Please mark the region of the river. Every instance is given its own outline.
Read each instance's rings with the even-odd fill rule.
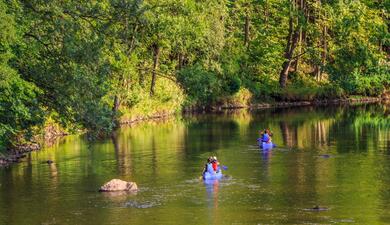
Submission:
[[[390,224],[390,132],[389,105],[375,105],[308,107],[227,112],[172,118],[165,121],[152,121],[121,129],[111,139],[90,143],[82,136],[68,136],[51,147],[30,154],[23,162],[0,170],[0,224],[186,224],[333,224]],[[217,156],[222,165],[226,165],[225,178],[220,181],[205,183],[198,178],[207,157],[212,155]],[[131,194],[115,193],[99,193],[98,189],[104,183],[114,178],[135,181],[141,189],[136,193]],[[269,127],[273,133],[273,140],[277,147],[270,151],[261,151],[257,146],[258,130]],[[50,159],[55,162],[49,165],[45,162]],[[324,210],[315,210],[316,205]]]

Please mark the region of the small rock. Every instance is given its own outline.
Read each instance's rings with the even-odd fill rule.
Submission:
[[[307,209],[305,210],[318,212],[321,211],[325,211],[329,210],[329,208],[323,207],[321,207],[317,205],[318,206],[316,206],[312,208]]]
[[[111,180],[100,187],[99,191],[102,192],[123,191],[137,191],[138,189],[137,184],[134,182],[129,182],[118,179],[113,179]]]

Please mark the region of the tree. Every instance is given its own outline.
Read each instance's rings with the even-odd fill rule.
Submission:
[[[15,21],[12,15],[8,13],[8,8],[4,2],[0,0],[0,19],[3,23],[0,23],[0,150],[3,150],[4,148],[14,144],[15,138],[16,136],[23,135],[29,139],[32,136],[30,132],[32,127],[42,124],[43,120],[43,113],[38,103],[37,98],[42,92],[33,84],[22,79],[16,70],[13,69],[9,64],[9,60],[15,57],[12,50],[13,45],[20,41],[16,27]]]

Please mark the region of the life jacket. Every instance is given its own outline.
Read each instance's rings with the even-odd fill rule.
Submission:
[[[214,171],[217,171],[218,165],[218,164],[215,160],[213,163],[212,161],[212,166]]]
[[[266,133],[263,134],[261,140],[262,138],[262,142],[268,142],[270,140],[270,136]]]
[[[212,163],[208,163],[205,165],[206,167],[205,173],[206,172],[212,173],[214,171]]]

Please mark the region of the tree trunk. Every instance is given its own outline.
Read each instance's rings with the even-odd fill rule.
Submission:
[[[285,58],[287,58],[288,54],[291,50],[291,46],[293,35],[294,30],[293,21],[292,15],[290,15],[289,24],[289,31],[287,39],[287,45],[285,51]]]
[[[150,91],[150,96],[153,96],[154,94],[154,88],[156,80],[156,73],[158,65],[159,58],[160,52],[160,48],[156,43],[153,48],[154,52],[154,61],[153,66],[152,77]]]
[[[322,61],[321,59],[322,66],[325,66],[326,65],[327,51],[328,51],[327,46],[327,42],[326,37],[327,33],[327,29],[326,24],[323,28],[322,43],[323,47],[322,56]],[[322,69],[320,75],[320,80],[322,80]]]
[[[324,67],[326,63],[327,51],[327,43],[326,39],[327,31],[327,27],[324,23],[322,27],[322,32],[321,36],[320,45],[322,48],[320,53],[321,63],[316,69],[316,77],[318,81],[321,81],[322,79],[322,75],[323,67]],[[322,3],[321,0],[318,0],[319,5],[323,4]],[[325,20],[325,18],[322,19]],[[325,17],[324,15],[323,17]],[[321,15],[320,16],[321,18]]]
[[[282,69],[280,73],[279,82],[281,88],[285,88],[286,86],[287,81],[289,72],[291,66],[293,54],[295,49],[297,45],[299,34],[299,29],[294,30],[293,24],[293,20],[292,16],[290,16],[289,29],[288,39],[286,48],[285,57],[285,61],[282,66]]]
[[[114,99],[113,108],[112,106],[112,110],[115,114],[118,110],[120,105],[120,103],[118,95],[115,95]]]
[[[302,55],[302,28],[299,29],[298,41],[299,45],[298,52],[298,57],[296,59],[294,63],[294,71],[297,72],[299,68],[299,63],[300,55]]]
[[[113,115],[112,119],[114,124],[115,124],[115,128],[118,128],[120,126],[118,118],[118,112],[120,105],[120,100],[118,95],[115,95],[114,98],[113,106],[112,109]]]
[[[302,39],[303,41],[303,31],[302,27],[300,27],[299,32],[299,41],[298,39],[299,46],[298,51],[298,55],[300,55],[302,54],[303,44]],[[299,61],[300,57],[297,57],[295,62],[294,65],[295,68],[294,71],[297,72],[299,68]],[[302,12],[304,12],[305,8],[305,4],[304,0],[300,0],[300,1],[299,5]]]
[[[248,13],[246,13],[245,21],[244,34],[244,45],[247,46],[249,45],[249,28],[250,24],[249,17]]]
[[[264,5],[264,13],[265,29],[267,30],[269,25],[268,20],[269,15],[267,3],[265,0]]]
[[[280,72],[280,76],[279,83],[281,88],[285,88],[286,86],[289,70],[291,65],[291,61],[290,60],[286,60],[283,64],[281,74]]]
[[[184,67],[185,63],[185,55],[182,53],[178,53],[178,61],[177,70],[180,70]]]

